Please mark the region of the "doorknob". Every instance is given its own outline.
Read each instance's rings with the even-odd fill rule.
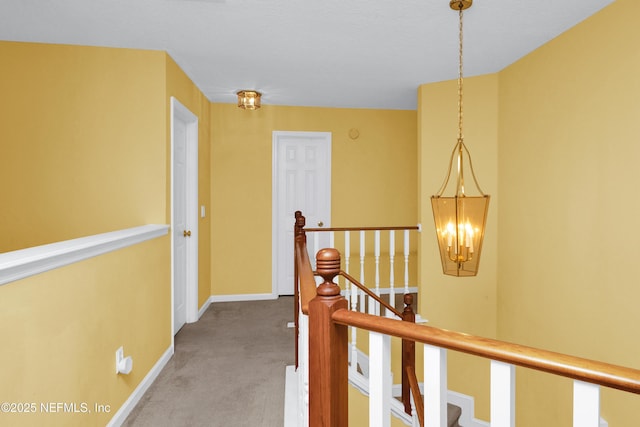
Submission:
[[[323,227],[324,225],[325,224],[321,221],[319,221],[317,225],[320,227]]]
[[[183,237],[190,237],[191,235],[191,231],[184,230],[183,233]]]

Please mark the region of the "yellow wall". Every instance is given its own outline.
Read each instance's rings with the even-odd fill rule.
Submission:
[[[2,413],[0,424],[15,426],[103,426],[109,421],[171,344],[171,320],[170,305],[168,236],[156,239],[11,283],[0,287],[0,332],[3,344],[0,354],[0,393],[3,402],[36,403],[36,413]],[[115,375],[115,352],[122,345],[126,356],[133,357],[133,369],[130,375]],[[45,413],[40,404],[59,403],[76,404],[75,409],[81,412],[83,402],[92,413]],[[94,404],[109,406],[109,412],[97,413]]]
[[[369,420],[369,398],[351,385],[349,385],[348,393],[349,405],[348,423],[349,427],[367,427],[370,425]],[[392,415],[391,418],[391,427],[402,427],[406,425],[396,417]]]
[[[416,111],[405,111],[264,106],[258,111],[245,111],[232,104],[211,104],[211,186],[212,214],[211,295],[246,294],[270,294],[272,290],[271,276],[272,184],[272,132],[276,130],[285,131],[332,131],[332,226],[397,224],[401,225],[416,224],[417,199],[416,194]],[[360,137],[354,141],[347,134],[352,127],[360,130]],[[247,262],[251,262],[251,268],[246,268]]]
[[[212,294],[270,293],[271,208],[271,131],[276,130],[326,131],[333,132],[333,224],[363,225],[362,212],[368,212],[364,224],[416,224],[416,112],[282,107],[267,107],[252,113],[238,110],[234,105],[210,104],[171,58],[164,53],[117,49],[1,42],[0,49],[11,65],[1,69],[3,148],[2,165],[3,199],[1,252],[149,223],[170,222],[170,96],[175,96],[199,118],[199,205],[204,205],[208,216],[200,219],[199,306]],[[3,366],[15,366],[16,370],[3,370],[1,383],[16,393],[5,393],[6,398],[58,401],[88,401],[111,406],[109,415],[94,415],[90,418],[62,417],[36,421],[71,425],[102,424],[112,416],[170,344],[170,241],[169,236],[1,287],[6,343],[16,350],[4,353]],[[252,258],[259,266],[250,273],[243,267],[236,271],[233,242],[239,241],[232,229],[258,234]],[[134,372],[126,378],[113,374],[113,353],[120,344],[135,359]],[[73,362],[55,375],[44,375],[47,368],[71,358]],[[350,128],[357,128],[361,135],[355,142],[347,137]],[[20,363],[19,352],[27,353],[28,365]],[[34,423],[33,419],[20,418],[15,423]],[[24,396],[38,386],[40,393]],[[99,390],[87,384],[105,384]],[[117,296],[130,291],[130,299]],[[46,325],[45,333],[36,325]]]
[[[165,53],[148,51],[21,43],[0,42],[0,56],[4,59],[0,71],[0,130],[2,149],[0,157],[0,184],[2,199],[0,215],[0,253],[32,246],[151,223],[166,223],[165,74]]]
[[[0,214],[0,252],[151,223],[170,223],[170,96],[175,96],[199,117],[199,193],[199,203],[208,207],[210,195],[209,162],[209,102],[165,53],[137,50],[0,42],[0,55],[4,60],[0,72],[0,125],[2,152],[0,159],[0,182],[3,205]],[[2,286],[0,286],[0,329],[4,346],[0,356],[0,393],[6,402],[68,402],[108,405],[110,412],[102,414],[42,414],[12,417],[10,425],[105,425],[171,344],[171,310],[170,237],[164,236],[157,239]],[[210,231],[208,217],[200,220],[200,305],[210,296],[209,243]],[[134,369],[128,377],[115,375],[114,351],[121,346],[134,359]]]
[[[640,5],[630,0],[620,0],[499,73],[492,75],[465,79],[465,135],[482,188],[492,195],[486,241],[479,276],[473,279],[445,278],[440,270],[428,196],[437,190],[455,137],[455,81],[424,85],[420,90],[419,126],[421,221],[424,226],[421,253],[422,306],[431,324],[486,336],[631,367],[639,368],[640,343],[633,338],[640,316],[635,304],[640,297],[633,262],[640,250],[634,243],[640,236],[640,230],[634,227],[640,208],[635,195],[638,176],[640,116],[640,86],[632,77],[640,73],[640,58],[636,44],[640,32],[633,18],[640,16]],[[571,426],[572,381],[517,369],[517,425],[525,426]],[[604,388],[602,415],[612,426],[636,426],[638,397]],[[487,363],[476,372],[467,372],[474,381],[463,381],[457,368],[449,371],[450,388],[476,396],[478,418],[488,419],[487,384],[474,378],[488,375]],[[449,364],[465,358],[450,353]]]
[[[636,196],[639,179],[640,137],[640,86],[634,76],[640,75],[640,56],[638,52],[640,3],[630,0],[618,0],[602,11],[500,73],[500,113],[499,158],[500,194],[499,215],[498,336],[503,339],[640,369],[640,342],[634,337],[640,316],[637,306],[640,295],[634,261],[640,254],[640,247],[634,244],[640,237],[640,229],[635,226],[640,215],[640,203]],[[542,374],[519,372],[517,417],[519,426],[570,425],[571,382],[553,380]],[[610,425],[619,427],[637,425],[637,408],[640,397],[604,390],[602,413]],[[540,406],[551,409],[540,412]]]
[[[430,197],[437,192],[445,177],[451,152],[456,142],[458,128],[457,115],[457,80],[424,85],[419,90],[418,126],[419,150],[419,173],[420,221],[423,227],[421,235],[419,272],[420,288],[420,313],[429,320],[429,325],[487,337],[494,337],[497,329],[496,308],[497,245],[498,227],[498,142],[497,138],[498,120],[498,80],[496,74],[464,79],[464,132],[465,142],[471,154],[476,175],[483,191],[491,196],[485,237],[478,276],[458,278],[443,275],[436,239]],[[486,362],[449,351],[449,388],[476,397],[477,417],[488,420],[488,366]]]
[[[492,196],[480,273],[476,278],[455,279],[441,275],[429,199],[441,182],[456,134],[455,81],[421,86],[418,117],[415,112],[266,106],[255,112],[242,111],[230,104],[209,104],[171,59],[161,52],[0,42],[0,55],[6,59],[0,69],[2,154],[0,164],[3,205],[0,220],[0,252],[148,223],[169,222],[168,98],[175,95],[200,118],[200,202],[210,214],[200,221],[200,304],[213,295],[271,293],[271,225],[271,134],[272,130],[332,131],[333,225],[421,222],[425,228],[420,240],[421,310],[433,325],[508,340],[638,368],[640,345],[633,338],[633,328],[640,320],[634,305],[640,295],[634,280],[633,262],[639,230],[633,226],[640,209],[634,198],[640,129],[638,101],[640,61],[634,43],[640,36],[633,18],[640,14],[640,5],[630,0],[620,0],[498,74],[465,79],[465,135],[482,188]],[[0,287],[4,348],[0,385],[3,395],[10,399],[85,400],[119,407],[170,343],[169,237]],[[569,425],[569,383],[518,370],[518,426]],[[489,367],[450,352],[450,388],[476,396],[479,418],[488,419],[485,382]],[[604,390],[603,415],[613,426],[633,426],[638,397]],[[113,374],[113,351],[121,344],[136,362],[133,375],[123,379]],[[86,425],[86,418],[60,418],[63,425]],[[360,138],[354,142],[347,137],[350,128],[360,129]],[[254,244],[249,253],[239,250],[249,239]],[[117,297],[125,289],[132,299]],[[34,421],[16,417],[15,424]],[[109,419],[95,414],[98,424]]]

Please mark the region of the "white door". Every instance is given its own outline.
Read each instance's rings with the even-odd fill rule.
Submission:
[[[197,320],[197,216],[197,160],[197,117],[172,97],[172,240],[172,264],[173,332],[174,336],[187,321],[192,322]]]
[[[293,275],[293,231],[295,220],[295,211],[300,210],[305,217],[307,227],[329,227],[331,219],[331,132],[290,132],[274,131],[273,136],[273,211],[273,293],[277,295],[290,295],[294,294]]]

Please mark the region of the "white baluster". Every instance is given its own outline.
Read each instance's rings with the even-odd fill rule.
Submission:
[[[345,252],[343,257],[345,261],[345,271],[348,275],[349,271],[350,259],[350,233],[349,231],[345,231],[344,238],[344,252]]]
[[[490,394],[491,414],[491,427],[515,427],[515,369],[514,365],[492,360],[491,363],[491,390]]]
[[[351,361],[350,368],[355,373],[357,372],[358,364],[357,341],[357,328],[351,326]],[[344,233],[344,249],[345,271],[349,275],[350,255],[351,251],[350,242],[350,233],[347,229]],[[358,289],[355,284],[351,283],[350,286],[350,294],[348,300],[350,304],[350,309],[353,311],[357,311],[358,294]],[[346,278],[345,280],[345,288],[346,286]]]
[[[374,235],[374,251],[375,273],[375,288],[374,292],[379,298],[380,294],[380,274],[379,270],[380,264],[380,230],[375,230]],[[380,306],[378,302],[374,300],[373,304],[374,310],[374,314],[380,316]]]
[[[313,252],[312,256],[310,256],[313,269],[314,270],[316,270],[316,255],[320,248],[320,232],[314,232],[313,235]]]
[[[357,373],[358,367],[358,362],[357,339],[357,328],[351,326],[351,363],[350,368],[352,369],[353,373]],[[352,283],[352,289],[351,310],[356,312],[357,308],[357,288]]]
[[[598,427],[600,420],[600,386],[576,380],[574,380],[573,418],[573,427]]]
[[[395,276],[394,269],[395,247],[395,231],[390,229],[389,234],[389,247],[390,267],[390,271],[389,282],[390,286],[389,295],[389,301],[392,306],[395,307],[395,295],[394,282]]]
[[[345,263],[345,267],[344,271],[349,275],[350,254],[350,239],[349,232],[345,230],[344,239],[344,251],[343,258]],[[352,294],[355,290],[357,292],[352,285],[351,287],[350,285],[351,291]],[[345,283],[345,288],[347,288],[347,284],[348,282],[346,278],[344,279]],[[347,299],[350,301],[350,298]]]
[[[446,427],[447,415],[447,354],[445,349],[429,345],[424,345],[424,415],[425,427]]]
[[[360,283],[366,286],[365,281],[365,273],[364,269],[365,257],[365,231],[361,229],[360,234]],[[360,292],[360,301],[359,308],[361,312],[365,312],[365,296],[364,292]]]
[[[343,283],[345,292],[345,297],[348,301],[349,299],[349,288],[347,285],[346,279],[340,276],[339,275],[336,279],[336,283],[338,284]],[[335,232],[333,231],[329,231],[329,248],[336,248],[335,243]]]
[[[409,262],[409,245],[410,239],[409,234],[409,230],[404,230],[404,276],[405,294],[409,292],[409,268],[408,270]]]
[[[391,405],[391,367],[390,362],[391,356],[390,352],[391,346],[390,336],[374,332],[369,332],[369,348],[370,352],[369,361],[369,426],[378,427],[390,427]]]
[[[349,275],[350,259],[351,250],[350,241],[350,232],[345,230],[344,239],[344,246],[345,272]],[[351,286],[351,301],[350,299],[351,306],[351,310],[357,310],[357,303],[358,289],[352,282]]]
[[[300,399],[299,411],[301,419],[298,425],[305,427],[309,426],[309,353],[308,316],[299,312],[299,335],[300,339],[299,352],[299,365],[298,369],[300,372],[298,377],[299,381]]]

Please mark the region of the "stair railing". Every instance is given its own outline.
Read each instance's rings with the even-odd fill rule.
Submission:
[[[320,250],[316,256],[316,272],[324,280],[316,288],[303,234],[296,241],[295,251],[300,290],[301,312],[308,317],[308,375],[306,399],[308,403],[308,415],[301,425],[315,427],[348,427],[348,326],[370,331],[370,370],[377,370],[382,375],[371,375],[369,420],[372,426],[389,426],[389,408],[390,386],[388,364],[390,348],[388,337],[392,336],[424,344],[424,424],[428,427],[445,426],[447,414],[447,387],[446,352],[452,350],[491,359],[491,427],[513,427],[515,423],[515,365],[573,379],[574,383],[574,427],[598,427],[600,418],[600,385],[640,395],[640,370],[505,342],[349,310],[347,300],[340,295],[340,287],[333,281],[340,273],[340,253],[333,248]]]
[[[379,284],[379,268],[380,238],[378,233],[382,230],[387,230],[392,233],[397,230],[405,230],[404,242],[405,264],[405,287],[408,292],[408,285],[409,229],[419,229],[415,227],[378,227],[305,229],[305,218],[299,210],[295,214],[296,219],[294,232],[296,249],[295,275],[297,281],[294,285],[295,293],[295,331],[298,338],[300,327],[300,312],[307,315],[309,299],[300,299],[298,292],[303,283],[307,284],[306,289],[311,293],[315,280],[313,271],[309,274],[311,267],[306,251],[307,231],[324,232],[344,231],[348,237],[350,231],[361,231],[361,278],[364,274],[363,269],[364,231],[371,230],[375,231],[376,277],[376,285]],[[345,289],[350,290],[347,294],[348,300],[352,303],[348,307],[352,310],[357,310],[358,295],[369,297],[368,309],[371,314],[380,315],[380,306],[384,307],[386,316],[394,316],[404,321],[415,322],[415,314],[413,310],[413,295],[405,293],[404,298],[405,309],[401,312],[380,297],[379,286],[373,291],[368,288],[346,272],[340,269],[339,273],[345,280]],[[401,362],[402,386],[401,398],[406,414],[412,416],[410,381],[409,375],[414,375],[413,381],[417,383],[415,376],[415,343],[408,340],[402,340],[402,358]],[[351,359],[350,368],[356,373],[358,368],[358,353],[356,345],[356,328],[352,328],[351,345]],[[296,369],[299,365],[299,340],[296,338]],[[393,279],[391,279],[390,301],[395,300],[393,284]],[[390,260],[393,265],[394,249],[391,243],[390,254]],[[306,269],[306,278],[297,275]],[[297,306],[299,298],[302,307]],[[389,241],[393,243],[393,233]],[[393,278],[393,266],[390,273]],[[364,305],[361,299],[361,310]],[[316,245],[319,240],[315,239]],[[349,240],[347,236],[347,247]]]
[[[344,273],[354,275],[350,272],[352,255],[352,250],[357,245],[352,243],[352,234],[356,234],[359,247],[357,251],[359,262],[359,271],[358,282],[364,284],[373,283],[374,294],[381,296],[381,266],[384,260],[381,256],[382,246],[382,233],[387,233],[388,247],[384,248],[388,251],[387,265],[389,269],[388,284],[389,301],[394,301],[396,293],[407,294],[411,292],[410,283],[409,261],[410,257],[411,231],[419,231],[419,226],[380,226],[378,227],[333,227],[305,228],[304,232],[311,240],[308,244],[315,254],[322,247],[335,247],[340,250],[344,261]],[[354,288],[345,287],[346,295],[352,305],[357,302],[358,295],[360,311],[364,311],[366,298],[364,292],[359,292]],[[374,264],[373,279],[369,278],[365,279],[365,264],[367,259],[371,261],[367,251],[368,246],[367,237],[371,238],[370,234],[373,234],[373,260]],[[403,271],[402,276],[403,282],[403,288],[396,287],[396,258],[401,255]],[[368,308],[370,314],[380,314],[378,305],[374,304]],[[401,234],[398,238],[402,247],[401,251],[396,251],[396,232]],[[336,234],[342,235],[342,247],[335,245]],[[328,245],[321,246],[324,239],[328,241]],[[298,211],[296,214],[303,215]]]
[[[415,373],[415,342],[408,340],[402,340],[402,358],[401,362],[402,386],[401,399],[406,413],[411,416],[412,414],[410,390],[410,380],[409,376],[413,375],[416,382]],[[386,310],[387,317],[395,316],[403,321],[411,322],[415,322],[415,314],[413,310],[413,295],[409,294],[404,294],[404,301],[405,307],[402,313],[399,311],[370,290],[351,276],[340,270],[339,275],[342,276],[354,286],[360,289],[372,299],[377,304],[383,306]],[[356,371],[358,367],[358,355],[356,345],[356,328],[352,328],[351,349],[351,361],[350,366],[352,370]],[[355,310],[352,306],[350,310]]]

